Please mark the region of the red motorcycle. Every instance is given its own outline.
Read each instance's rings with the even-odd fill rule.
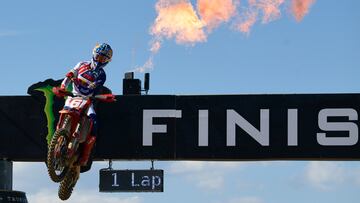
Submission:
[[[84,143],[90,135],[93,124],[91,120],[86,114],[91,105],[94,100],[99,100],[105,102],[111,102],[115,101],[115,96],[111,94],[102,94],[89,97],[79,96],[75,96],[70,92],[65,91],[55,86],[52,91],[58,95],[66,96],[70,96],[71,98],[68,104],[70,108],[65,108],[60,111],[60,117],[53,137],[48,147],[47,162],[48,173],[51,179],[55,182],[60,182],[59,193],[58,192],[60,199],[65,200],[69,198],[76,183],[79,178],[81,165],[79,164],[79,160],[81,157],[81,153],[82,143]]]

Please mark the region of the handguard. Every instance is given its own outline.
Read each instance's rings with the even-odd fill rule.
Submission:
[[[97,95],[94,97],[98,100],[100,100],[100,101],[109,103],[114,102],[116,101],[115,96],[116,95],[110,94],[100,94],[102,95]]]

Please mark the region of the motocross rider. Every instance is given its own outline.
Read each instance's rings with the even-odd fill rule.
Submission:
[[[92,53],[92,59],[89,61],[84,61],[80,62],[71,70],[67,73],[65,78],[62,83],[59,90],[54,93],[61,96],[66,90],[68,86],[72,83],[73,88],[72,92],[74,96],[92,96],[96,94],[105,82],[106,76],[104,68],[111,60],[113,53],[112,49],[109,44],[104,43],[95,46]],[[96,139],[97,124],[96,115],[93,104],[92,103],[87,113],[93,124],[91,132],[87,139],[83,144],[83,149],[82,154],[79,160],[79,166],[86,166],[93,147],[95,143]],[[73,98],[68,97],[65,103],[64,109],[69,108],[70,100]]]

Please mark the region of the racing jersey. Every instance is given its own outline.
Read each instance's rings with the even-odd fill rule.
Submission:
[[[104,72],[103,68],[93,69],[91,67],[91,62],[89,61],[85,61],[79,63],[71,70],[67,74],[61,85],[62,88],[66,88],[70,83],[72,80],[73,84],[72,83],[73,87],[72,93],[75,95],[86,96],[91,96],[97,91],[98,87],[102,87],[105,82],[106,78],[105,70]]]

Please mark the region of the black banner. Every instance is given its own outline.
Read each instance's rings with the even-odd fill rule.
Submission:
[[[167,95],[145,96],[117,96],[116,103],[99,103],[96,109],[99,127],[97,143],[95,150],[95,160],[112,159],[136,160],[143,159],[170,160],[253,160],[306,159],[360,160],[359,129],[359,112],[360,94],[294,94],[292,95],[225,95],[181,96]],[[51,139],[58,116],[58,112],[64,104],[64,99],[58,99],[49,91],[51,87],[58,84],[54,81],[47,81],[33,86],[29,91],[34,96],[0,97],[0,128],[2,132],[0,138],[0,158],[6,158],[17,161],[43,161],[46,155],[47,140]]]
[[[99,191],[102,192],[163,192],[164,184],[164,174],[163,170],[115,170],[103,169],[98,173],[100,173],[99,178]]]

